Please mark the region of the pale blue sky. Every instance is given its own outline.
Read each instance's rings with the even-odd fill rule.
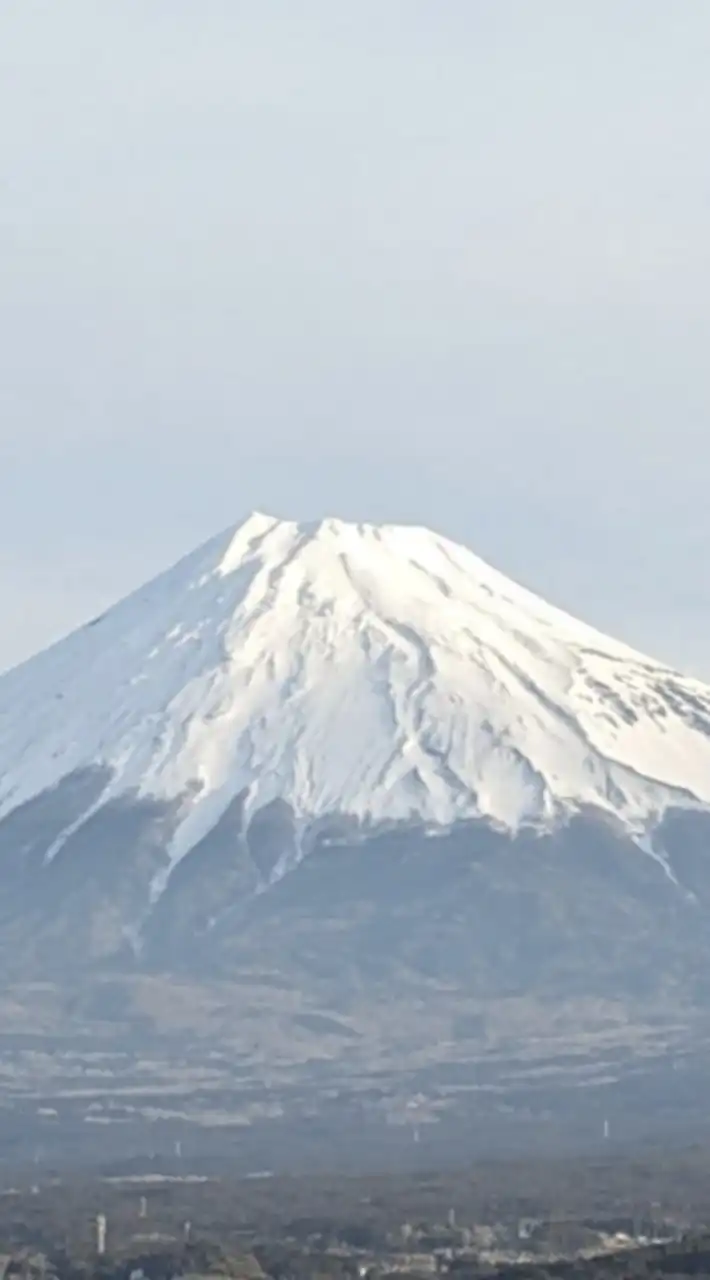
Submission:
[[[0,10],[0,595],[4,604],[0,665],[16,661],[94,613],[214,532],[256,507],[294,518],[324,515],[428,523],[464,542],[552,600],[636,644],[710,678],[710,3],[691,0],[140,0],[3,0]]]

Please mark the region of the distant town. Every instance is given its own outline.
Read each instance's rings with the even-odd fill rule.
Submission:
[[[205,1174],[120,1173],[86,1176],[53,1174],[36,1181],[5,1176],[0,1195],[0,1280],[166,1280],[229,1277],[233,1280],[384,1280],[388,1277],[428,1278],[582,1276],[710,1275],[710,1199],[706,1218],[702,1205],[707,1154],[699,1151],[666,1163],[652,1156],[645,1167],[632,1161],[578,1167],[576,1185],[565,1198],[564,1179],[573,1173],[571,1166],[497,1165],[456,1173],[404,1177],[270,1178],[233,1179]],[[556,1211],[541,1211],[545,1199],[557,1201]],[[580,1194],[589,1200],[586,1212],[575,1203]]]

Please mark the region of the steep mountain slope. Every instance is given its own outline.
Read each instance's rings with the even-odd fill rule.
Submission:
[[[440,829],[466,818],[485,817],[512,831],[527,823],[550,825],[565,811],[592,804],[641,834],[648,831],[668,804],[710,801],[710,691],[582,625],[511,583],[467,551],[423,529],[348,525],[335,520],[303,526],[255,514],[237,529],[220,536],[87,627],[0,679],[0,818],[80,770],[101,770],[102,785],[84,812],[129,793],[180,805],[156,892],[172,864],[197,844],[240,796],[244,822],[276,800],[291,806],[298,843],[315,823],[336,819],[368,825],[416,821]],[[54,840],[45,857],[55,858],[76,818]]]
[[[127,1102],[119,1120],[166,1113],[165,1090],[193,1090],[190,1115],[283,1116],[307,1130],[325,1095],[345,1108],[356,1129],[407,1114],[407,1097],[455,1136],[460,1115],[488,1124],[555,1108],[562,1087],[589,1089],[622,1088],[624,1115],[646,1095],[628,1082],[641,1074],[673,1109],[689,1100],[668,1056],[702,1058],[710,1025],[710,690],[553,609],[456,545],[423,529],[351,525],[332,520],[300,525],[258,515],[210,542],[97,620],[0,679],[0,1076],[0,1102],[14,1108],[18,1088],[70,1098],[81,1127],[108,1094],[106,1122],[116,1113],[116,1079],[77,1094],[73,1077],[96,1070],[94,1052],[121,1052]],[[77,1042],[65,1040],[70,1019],[77,1021]],[[37,1044],[47,1047],[41,1083]]]

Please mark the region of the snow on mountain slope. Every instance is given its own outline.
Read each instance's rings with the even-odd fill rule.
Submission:
[[[585,804],[601,806],[638,831],[646,830],[669,802],[710,803],[710,690],[616,643],[515,586],[468,551],[424,529],[346,524],[333,520],[301,525],[256,514],[235,530],[219,536],[93,622],[0,679],[0,817],[80,767],[103,764],[113,772],[105,798],[134,790],[161,797],[189,796],[171,854],[177,859],[213,826],[234,796],[247,787],[250,813],[279,797],[290,803],[300,823],[336,813],[373,823],[413,819],[438,826],[481,814],[513,830],[523,822],[550,823],[563,809]]]

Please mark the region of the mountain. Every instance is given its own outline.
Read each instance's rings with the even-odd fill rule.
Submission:
[[[514,584],[468,551],[425,529],[324,522],[300,525],[256,513],[49,650],[0,677],[0,957],[5,977],[0,1013],[8,1034],[56,1036],[70,1008],[85,1032],[151,1043],[159,1058],[178,1027],[191,1030],[200,1063],[220,1046],[230,1064],[218,1077],[221,1094],[250,1099],[249,1124],[289,1097],[308,1110],[314,1079],[362,1102],[374,1080],[391,1124],[412,1092],[432,1125],[471,1099],[473,1069],[482,1097],[512,1097],[551,1070],[569,1082],[621,1082],[639,1053],[658,1070],[671,1051],[684,1058],[705,1044],[710,952],[710,689],[594,631]]]
[[[574,809],[595,804],[639,834],[651,829],[667,805],[710,802],[710,691],[584,626],[511,583],[464,549],[423,529],[348,525],[334,520],[305,526],[255,515],[73,635],[0,680],[0,818],[81,771],[96,770],[96,795],[78,817],[129,794],[178,806],[161,879],[212,829],[239,795],[246,824],[273,802],[288,804],[299,841],[333,823],[368,827],[414,821],[442,830],[465,818],[482,817],[513,832],[525,824],[552,826]],[[47,863],[59,854],[72,827],[64,827],[45,854]]]

